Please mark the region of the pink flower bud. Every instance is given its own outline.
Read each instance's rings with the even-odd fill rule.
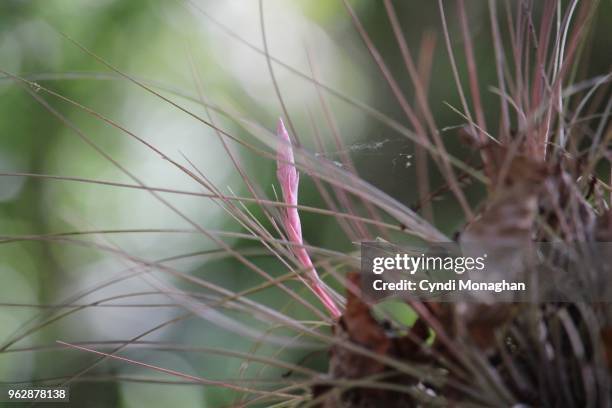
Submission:
[[[285,209],[283,220],[283,224],[289,241],[296,245],[292,249],[300,264],[307,270],[306,279],[310,288],[320,300],[334,318],[338,318],[342,315],[340,311],[320,279],[305,248],[302,246],[303,242],[301,227],[301,223],[297,207],[298,199],[299,175],[295,166],[294,156],[290,138],[282,120],[278,120],[277,133],[279,140],[277,151],[277,177],[281,187],[284,203],[288,205]]]

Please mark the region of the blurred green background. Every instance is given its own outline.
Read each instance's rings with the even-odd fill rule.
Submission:
[[[146,191],[116,186],[21,176],[9,173],[34,173],[135,184],[129,177],[84,141],[71,128],[37,101],[37,96],[147,186],[201,192],[201,186],[144,145],[87,112],[36,87],[1,74],[0,87],[0,236],[40,235],[70,231],[151,230],[147,232],[104,233],[70,237],[72,241],[53,239],[1,242],[0,255],[0,344],[5,344],[30,325],[71,309],[39,308],[65,302],[81,305],[117,297],[98,305],[78,310],[22,337],[0,355],[0,381],[13,383],[56,378],[56,383],[93,363],[97,357],[87,353],[59,348],[54,341],[93,342],[92,348],[109,349],[108,342],[130,339],[182,313],[181,307],[167,307],[168,297],[154,292],[148,282],[136,277],[102,287],[73,302],[70,297],[134,269],[132,257],[150,261],[214,249],[218,246],[200,234],[177,231],[194,228]],[[118,69],[141,80],[202,118],[208,114],[198,102],[198,88],[208,102],[270,130],[283,113],[272,84],[266,58],[235,37],[263,49],[259,5],[257,0],[164,1],[158,0],[1,0],[0,5],[0,70],[27,78],[116,122],[190,169],[189,161],[225,194],[249,195],[213,129],[121,77],[64,36],[70,37]],[[365,48],[340,1],[299,1],[263,0],[264,20],[270,54],[308,75],[313,68],[324,83],[405,123],[401,110]],[[137,380],[177,379],[119,361],[104,361],[72,384],[73,407],[165,407],[226,406],[240,400],[233,391],[196,385],[157,385]],[[362,177],[409,206],[416,201],[412,143],[354,107],[325,94],[342,138]],[[460,106],[442,39],[435,1],[395,2],[408,43],[416,56],[426,30],[437,36],[429,99],[440,128],[460,125],[464,120],[443,103]],[[302,144],[315,151],[315,130],[320,133],[329,151],[322,156],[339,163],[341,154],[335,145],[315,86],[274,62],[274,73]],[[180,352],[171,348],[133,347],[120,353],[136,360],[210,379],[234,379],[258,372],[260,365],[208,352]],[[223,329],[203,319],[192,318],[152,332],[144,340],[189,346],[204,346],[267,355],[277,349]],[[174,269],[236,291],[252,287],[262,280],[238,262],[200,253],[170,262]],[[381,2],[361,0],[352,3],[409,100],[415,97]],[[488,123],[497,121],[497,99],[486,89],[497,84],[486,1],[470,2],[470,18]],[[164,198],[197,224],[211,230],[244,231],[219,205],[203,197],[163,193]],[[585,54],[586,77],[610,71],[612,1],[603,1],[590,42],[593,51]],[[314,245],[341,251],[356,250],[333,218],[304,213],[304,238]],[[229,144],[251,179],[273,198],[274,163],[233,142]],[[435,203],[437,227],[452,235],[462,223],[461,213],[450,195]],[[311,314],[290,303],[286,295],[270,288],[250,298],[301,319],[313,318]],[[458,23],[452,2],[448,2],[447,14],[461,74],[465,74]],[[214,122],[239,139],[255,141],[238,122],[213,112]],[[302,175],[301,204],[325,207],[311,180]],[[270,257],[253,255],[253,261],[275,276],[287,270]],[[442,134],[453,153],[466,158],[471,152],[459,144],[455,129]],[[262,247],[248,240],[224,236],[224,241],[237,248]],[[187,290],[203,290],[160,273],[168,283]],[[307,353],[287,350],[281,358],[300,363]],[[323,353],[303,363],[324,370]],[[278,378],[283,369],[268,369],[260,374],[262,379]],[[469,187],[469,198],[476,203],[483,190],[480,186]],[[316,304],[300,284],[290,285]],[[254,325],[242,312],[233,316]],[[441,178],[434,172],[433,185],[441,184]],[[253,204],[249,207],[268,225]],[[33,353],[30,347],[49,346]]]

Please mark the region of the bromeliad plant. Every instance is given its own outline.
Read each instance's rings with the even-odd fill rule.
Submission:
[[[578,125],[579,117],[598,87],[611,82],[609,73],[590,81],[589,92],[576,102],[572,91],[581,86],[572,82],[588,27],[597,4],[571,2],[564,13],[563,2],[545,1],[539,15],[539,32],[535,26],[536,17],[531,8],[507,14],[517,24],[508,26],[514,70],[509,66],[497,19],[496,1],[489,2],[499,84],[496,91],[500,96],[500,122],[490,134],[485,119],[485,108],[481,103],[477,69],[464,1],[458,1],[458,15],[462,30],[473,109],[467,103],[449,37],[444,6],[439,2],[446,43],[467,122],[462,131],[467,143],[479,152],[489,194],[475,214],[469,206],[451,164],[426,101],[426,82],[409,52],[391,1],[384,3],[416,95],[416,107],[407,103],[394,79],[350,4],[343,2],[414,130],[421,164],[418,181],[424,207],[431,204],[424,154],[431,154],[466,216],[466,225],[457,237],[459,243],[485,245],[488,253],[497,252],[506,258],[517,257],[530,242],[551,242],[562,252],[592,252],[594,247],[610,239],[612,220],[610,204],[602,190],[611,188],[595,171],[602,162],[611,180],[610,161],[610,101],[593,128]],[[337,342],[330,349],[330,380],[352,380],[350,386],[321,385],[313,388],[316,404],[327,407],[470,406],[610,406],[612,400],[610,377],[612,346],[609,306],[588,298],[568,303],[505,304],[458,304],[410,303],[419,316],[408,332],[389,328],[375,317],[374,308],[360,297],[358,276],[349,274],[348,303],[333,332]],[[604,265],[591,264],[582,276],[572,277],[580,288],[591,280],[606,288],[612,287],[610,258],[603,256]],[[422,370],[417,374],[383,361],[382,357]],[[379,358],[346,348],[346,343],[363,347]],[[556,12],[558,28],[552,43],[551,32]],[[549,259],[549,268],[558,267],[558,257]],[[600,90],[600,94],[612,101],[609,92]],[[327,304],[327,295],[318,294],[322,303]],[[430,206],[425,213],[431,221],[433,217]],[[278,133],[288,140],[283,128]],[[327,307],[335,318],[335,309]],[[437,336],[430,342],[431,331]],[[533,67],[524,62],[534,60]],[[545,273],[534,269],[531,273]]]
[[[225,195],[199,170],[183,165],[121,125],[27,77],[3,73],[130,179],[134,184],[113,183],[118,188],[140,188],[191,225],[194,232],[209,239],[250,274],[261,277],[262,283],[237,293],[173,267],[174,259],[146,260],[112,245],[80,241],[67,232],[50,236],[4,237],[4,243],[27,239],[86,246],[117,255],[133,265],[126,275],[141,274],[158,294],[168,296],[184,313],[135,337],[110,344],[95,342],[81,344],[61,339],[61,347],[99,354],[100,360],[51,384],[64,384],[95,378],[100,361],[112,359],[156,370],[190,384],[225,387],[237,395],[234,406],[404,407],[409,406],[500,406],[600,407],[611,406],[612,328],[607,304],[589,302],[500,305],[437,304],[417,301],[399,305],[415,319],[407,322],[364,299],[356,272],[359,265],[357,255],[305,243],[299,211],[333,216],[350,243],[378,238],[394,242],[486,242],[491,249],[502,247],[509,252],[530,242],[550,242],[563,251],[575,251],[596,242],[612,241],[612,213],[610,209],[611,72],[587,79],[579,79],[599,1],[560,0],[488,2],[490,41],[495,54],[496,85],[481,82],[466,2],[437,2],[448,60],[462,106],[450,108],[464,121],[455,135],[473,152],[470,160],[461,160],[448,148],[429,102],[429,85],[435,39],[425,35],[418,58],[413,58],[392,0],[382,1],[414,94],[412,104],[348,0],[342,2],[401,110],[406,125],[269,55],[262,16],[263,50],[243,39],[237,39],[265,57],[288,124],[290,120],[273,72],[276,64],[311,82],[316,88],[338,151],[346,151],[326,98],[331,94],[414,143],[418,203],[410,208],[359,177],[349,154],[341,154],[341,167],[293,142],[281,119],[275,134],[204,99],[201,92],[187,97],[205,107],[206,117],[184,107],[172,90],[125,73],[74,41],[77,46],[107,67],[114,77],[124,79],[215,130],[251,196]],[[124,353],[134,347],[168,348],[166,343],[145,342],[147,335],[195,316],[254,341],[250,352],[173,344],[173,351],[217,354],[241,360],[240,378],[231,380],[204,378],[127,358]],[[165,159],[205,189],[200,193],[149,187],[116,161],[54,107],[49,99],[59,99],[107,123]],[[211,231],[184,215],[162,193],[199,195],[214,200],[243,228],[244,233]],[[282,200],[269,200],[226,144],[230,140],[276,162]],[[0,345],[1,352],[17,351],[16,343],[63,317],[107,301],[78,305],[80,299],[112,283],[104,282],[63,302],[68,311],[45,311]],[[234,248],[225,242],[225,237],[249,239],[290,271],[279,277],[259,266],[243,248]],[[464,216],[463,225],[453,237],[436,224],[435,199],[449,195]],[[298,201],[299,170],[313,180],[328,208],[309,207]],[[213,113],[229,117],[270,148],[265,152],[217,125]],[[252,294],[275,288],[299,314],[252,299]],[[447,23],[452,19],[459,25],[465,65],[457,58]],[[193,286],[193,291],[182,290],[156,278],[157,274],[169,275]],[[482,187],[485,197],[477,206],[465,190],[469,182]],[[499,97],[497,106],[484,105],[481,94],[483,85]],[[304,283],[319,301],[315,304],[294,285],[294,279]],[[255,205],[272,228],[266,228],[245,204]],[[597,269],[599,283],[612,286],[612,278]],[[434,189],[432,173],[437,171],[445,182]],[[287,349],[307,350],[299,362]],[[325,352],[324,365],[310,362]],[[248,322],[230,317],[237,314],[254,319]],[[326,272],[330,282],[326,284],[317,271]],[[97,183],[101,181],[74,178],[70,181]]]

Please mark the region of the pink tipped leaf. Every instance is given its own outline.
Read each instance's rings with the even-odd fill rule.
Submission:
[[[310,288],[320,300],[334,318],[340,318],[341,312],[323,284],[319,277],[308,253],[303,246],[303,242],[301,224],[297,207],[298,199],[299,175],[295,166],[294,156],[290,138],[282,120],[278,120],[277,133],[279,140],[277,152],[277,177],[280,184],[284,203],[288,205],[285,210],[283,224],[289,240],[294,244],[293,251],[299,262],[307,271],[306,276],[306,280]]]

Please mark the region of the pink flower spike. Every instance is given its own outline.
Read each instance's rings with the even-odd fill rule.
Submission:
[[[277,151],[277,177],[281,187],[284,203],[288,205],[285,209],[285,215],[283,222],[289,241],[295,244],[293,251],[298,260],[307,271],[306,276],[306,280],[310,288],[320,300],[334,318],[339,318],[341,313],[336,304],[329,294],[323,283],[320,279],[313,265],[310,256],[303,246],[303,241],[301,227],[301,223],[297,207],[298,201],[298,197],[299,175],[295,166],[294,156],[290,138],[282,120],[278,120],[277,133],[279,140]]]

